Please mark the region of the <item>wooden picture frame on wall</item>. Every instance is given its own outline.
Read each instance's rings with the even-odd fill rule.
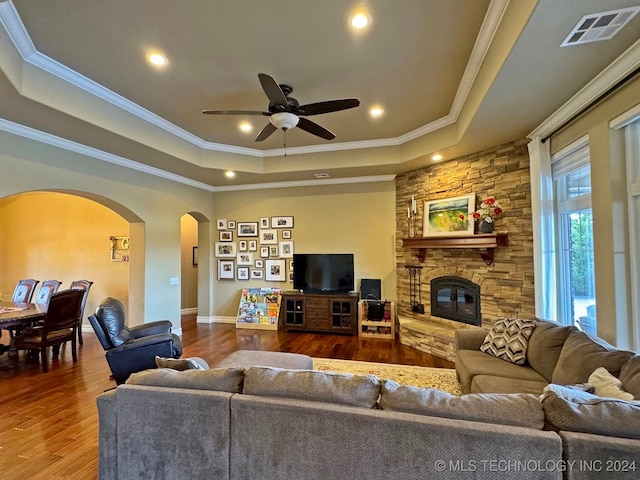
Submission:
[[[473,235],[475,223],[472,215],[475,209],[475,194],[471,194],[462,196],[426,201],[424,207],[423,232],[423,237],[444,236],[458,236]]]
[[[249,267],[246,267],[240,266],[238,267],[237,268],[237,279],[240,280],[249,280]]]
[[[294,222],[294,216],[272,216],[271,219],[271,229],[278,228],[286,228],[288,229],[293,228]]]
[[[258,237],[258,222],[237,222],[237,237]]]
[[[284,259],[266,259],[265,262],[265,277],[266,281],[275,281],[282,282],[286,281],[286,275],[285,268],[286,264]]]
[[[215,256],[221,258],[235,258],[237,253],[236,246],[235,242],[215,242]]]
[[[218,280],[235,280],[235,262],[232,260],[218,260]]]

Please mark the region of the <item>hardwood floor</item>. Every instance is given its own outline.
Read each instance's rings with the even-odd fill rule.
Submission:
[[[97,479],[98,418],[95,403],[96,396],[116,385],[109,378],[110,373],[101,347],[94,335],[84,334],[84,346],[78,349],[78,362],[73,365],[69,345],[62,346],[59,360],[49,360],[49,373],[42,373],[40,362],[35,358],[27,358],[23,351],[15,360],[6,354],[0,356],[0,479],[5,480],[48,479]],[[213,365],[232,352],[241,349],[303,353],[316,357],[450,368],[455,366],[450,362],[402,345],[398,342],[326,334],[290,333],[240,329],[228,324],[196,325],[194,314],[182,317],[184,356],[199,356]],[[1,339],[6,342],[6,333]]]

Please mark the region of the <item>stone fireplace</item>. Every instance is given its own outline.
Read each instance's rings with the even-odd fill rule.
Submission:
[[[498,317],[514,317],[525,318],[535,316],[533,252],[533,235],[531,217],[531,189],[528,153],[524,139],[473,154],[401,174],[396,177],[396,194],[397,310],[399,321],[399,335],[402,343],[451,361],[455,359],[454,337],[456,329],[490,327]],[[500,245],[494,249],[492,261],[487,263],[480,247],[436,245],[431,237],[429,247],[405,245],[408,234],[407,207],[414,197],[418,207],[416,218],[419,233],[409,240],[422,242],[421,229],[424,218],[424,201],[454,197],[471,193],[476,194],[476,203],[494,194],[503,206],[505,212],[496,223],[496,234],[508,234],[508,245]],[[420,298],[425,299],[423,312],[414,310],[410,290],[410,278],[405,266],[418,264],[421,268],[422,283],[419,287]],[[448,277],[457,278],[478,286],[477,293],[472,285],[454,283],[436,293],[432,280]]]
[[[435,278],[431,280],[431,315],[433,316],[478,326],[481,325],[481,306],[480,285],[474,283],[461,277],[453,276],[444,276]]]

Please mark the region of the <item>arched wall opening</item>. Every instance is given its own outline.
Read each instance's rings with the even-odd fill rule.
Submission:
[[[208,316],[212,309],[210,285],[211,266],[210,251],[210,234],[211,222],[205,215],[199,212],[191,211],[181,216],[181,314],[195,314],[201,316]]]
[[[144,303],[144,224],[141,219],[128,209],[109,199],[78,191],[29,191],[0,198],[0,297],[4,300],[9,300],[16,282],[21,278],[52,279],[62,281],[62,289],[67,288],[72,280],[85,279],[93,282],[85,309],[83,330],[92,331],[86,319],[95,309],[101,300],[108,296],[120,299],[128,308],[130,324],[135,324],[132,319],[141,319],[136,323],[142,323]],[[113,251],[111,237],[128,237],[130,248]]]

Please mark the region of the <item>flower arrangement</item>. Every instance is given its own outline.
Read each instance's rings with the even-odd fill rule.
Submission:
[[[481,203],[479,208],[473,213],[473,219],[484,221],[488,223],[493,223],[495,217],[501,215],[503,212],[501,205],[496,201],[494,197],[489,197]]]

